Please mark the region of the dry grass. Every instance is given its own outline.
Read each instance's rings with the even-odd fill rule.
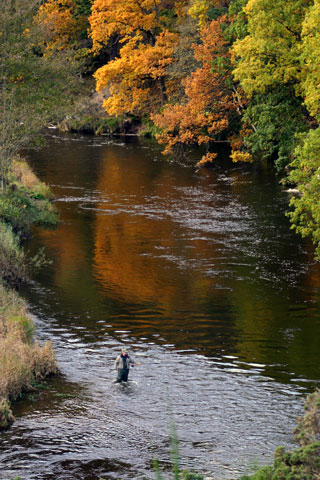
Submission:
[[[0,426],[5,427],[12,422],[12,416],[8,401],[16,399],[22,391],[33,390],[33,383],[43,379],[48,375],[56,373],[57,369],[54,352],[51,345],[48,341],[44,346],[40,346],[38,342],[33,340],[34,325],[28,314],[24,303],[15,292],[6,290],[0,283]]]
[[[50,199],[52,198],[52,194],[49,187],[45,183],[40,181],[29,166],[27,162],[17,157],[12,164],[12,172],[14,179],[23,185],[27,189],[33,192],[41,195],[45,198]]]

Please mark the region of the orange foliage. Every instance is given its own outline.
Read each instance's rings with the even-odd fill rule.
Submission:
[[[184,105],[166,105],[162,113],[153,116],[154,123],[163,131],[158,137],[158,141],[167,145],[163,153],[171,153],[175,147],[184,144],[190,145],[207,143],[228,129],[230,118],[237,110],[237,104],[231,88],[227,86],[227,80],[231,78],[228,68],[219,69],[219,60],[222,60],[221,65],[227,65],[229,58],[228,46],[221,30],[221,23],[226,20],[223,16],[218,20],[214,20],[202,30],[201,35],[202,44],[194,46],[195,58],[203,65],[194,71],[184,82],[187,101]]]
[[[70,45],[78,40],[80,32],[86,29],[87,19],[85,16],[75,18],[74,14],[75,8],[75,4],[74,0],[59,0],[59,3],[55,0],[47,0],[40,8],[35,20],[38,25],[42,27],[44,35],[44,40],[47,52],[51,50],[60,50],[69,47]]]
[[[158,108],[161,100],[159,95],[160,85],[160,81],[164,78],[166,71],[166,67],[173,62],[173,51],[175,43],[177,40],[177,34],[165,30],[159,34],[154,45],[139,43],[132,49],[133,40],[125,44],[120,51],[120,57],[108,63],[99,69],[94,76],[97,82],[97,90],[101,91],[109,87],[110,97],[102,104],[109,114],[117,116],[123,113],[130,112],[138,114]],[[151,97],[155,92],[155,98]],[[150,106],[150,99],[152,103]]]
[[[199,162],[197,162],[196,166],[199,167],[206,167],[212,164],[216,157],[217,157],[217,153],[207,153],[207,154],[203,156]]]
[[[94,0],[90,22],[92,31],[93,49],[96,53],[113,38],[116,34],[122,46],[119,57],[98,69],[95,75],[98,92],[108,88],[110,96],[104,103],[104,107],[109,114],[117,116],[123,113],[133,113],[138,114],[149,113],[163,104],[166,98],[166,68],[174,61],[173,56],[174,48],[178,40],[178,35],[172,31],[172,18],[164,12],[170,10],[175,12],[177,17],[180,13],[175,9],[176,3],[180,10],[187,0],[140,0]]]
[[[238,134],[231,135],[229,138],[230,145],[232,150],[230,157],[234,163],[242,162],[249,163],[253,163],[253,158],[251,154],[247,151],[245,143],[248,136],[252,133],[252,129],[247,125],[243,125],[243,126]]]

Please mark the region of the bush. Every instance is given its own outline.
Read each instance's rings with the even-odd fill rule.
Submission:
[[[19,234],[21,237],[29,235],[33,224],[55,225],[57,222],[57,216],[52,205],[48,199],[44,198],[40,192],[32,191],[28,191],[24,188],[12,187],[6,190],[0,197],[0,219],[4,222],[11,225],[14,232]]]
[[[6,428],[13,423],[14,419],[13,414],[12,414],[9,402],[4,398],[0,399],[0,428]]]
[[[11,226],[0,222],[0,277],[4,280],[10,282],[17,283],[24,280],[27,275],[27,270],[24,252],[20,246],[18,237],[14,233]]]

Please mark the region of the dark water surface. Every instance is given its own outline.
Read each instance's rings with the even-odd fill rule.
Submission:
[[[9,431],[1,433],[0,458],[1,479],[20,475],[24,480],[125,479],[152,479],[152,460],[157,457],[165,469],[169,463],[170,423],[174,420],[179,438],[182,466],[207,473],[207,477],[233,478],[250,470],[253,463],[270,463],[274,449],[280,444],[293,448],[291,433],[297,416],[302,413],[303,396],[320,384],[320,271],[313,261],[310,247],[291,231],[285,213],[288,197],[271,171],[229,165],[221,151],[217,169],[206,171],[164,161],[157,146],[150,142],[131,139],[87,138],[56,135],[50,138],[45,149],[31,154],[30,162],[40,178],[52,186],[62,223],[57,230],[38,230],[28,248],[33,252],[42,245],[52,261],[23,292],[34,315],[40,340],[51,339],[56,349],[61,373],[38,398],[16,405],[17,421]],[[141,364],[130,372],[132,382],[126,387],[113,385],[113,361],[122,345],[127,345]]]

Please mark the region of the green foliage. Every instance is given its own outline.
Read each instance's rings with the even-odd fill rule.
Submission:
[[[84,133],[97,135],[108,134],[113,134],[122,132],[122,127],[125,121],[125,116],[117,117],[106,117],[102,118],[84,114],[80,117],[74,118],[69,118],[65,124],[69,131],[74,132]]]
[[[39,250],[37,254],[30,258],[24,252],[20,244],[21,239],[29,235],[33,224],[40,224],[54,227],[57,223],[57,215],[49,199],[51,196],[47,186],[38,180],[25,162],[14,162],[15,174],[12,170],[8,178],[11,181],[4,191],[0,192],[0,279],[13,284],[26,280],[30,273],[36,271],[49,263],[45,258],[44,250]],[[21,181],[30,183],[29,187],[23,185]]]
[[[0,277],[6,281],[16,283],[25,279],[27,275],[27,269],[25,260],[25,254],[20,246],[18,237],[14,233],[11,226],[0,222]]]
[[[92,6],[93,0],[75,0],[75,10],[74,14],[75,18],[76,18],[83,15],[88,16],[90,15]]]
[[[228,11],[226,7],[217,7],[213,6],[208,9],[207,14],[208,20],[215,20],[228,12],[226,11]]]
[[[139,135],[148,138],[155,138],[158,133],[159,133],[159,129],[150,118],[144,118],[141,123],[142,123],[141,129],[139,131]]]
[[[245,8],[248,18],[248,35],[234,44],[233,51],[237,59],[234,75],[240,82],[246,93],[251,96],[255,93],[265,93],[269,87],[276,88],[280,85],[296,83],[300,74],[300,40],[302,24],[307,8],[311,1],[301,0],[288,1],[284,0],[250,0]]]
[[[267,467],[263,467],[256,472],[251,476],[247,476],[247,475],[241,477],[240,480],[271,480],[272,478],[272,467],[266,466]]]
[[[267,159],[274,159],[277,170],[281,172],[284,168],[293,159],[293,152],[297,142],[296,138],[296,134],[307,129],[306,120],[300,99],[296,98],[292,86],[282,86],[275,90],[271,90],[264,94],[258,94],[253,97],[251,102],[243,115],[243,121],[248,124],[253,126],[253,131],[245,140],[246,144],[250,147],[251,152]]]
[[[55,225],[57,222],[57,216],[53,209],[52,204],[46,199],[33,198],[34,192],[30,195],[22,189],[11,189],[9,186],[4,193],[0,195],[0,219],[8,224],[10,224],[15,232],[19,233],[23,236],[29,235],[31,228],[34,223],[50,225]],[[39,193],[35,195],[39,198]]]
[[[302,41],[300,58],[301,62],[301,91],[305,99],[305,104],[312,115],[316,117],[319,122],[320,116],[320,111],[319,107],[320,97],[320,31],[319,27],[320,21],[320,0],[315,0],[314,3],[307,12],[302,27]]]
[[[249,0],[234,0],[230,2],[228,10],[228,14],[230,18],[230,24],[225,32],[226,39],[231,43],[237,40],[243,39],[248,33],[247,22],[247,17],[244,11],[244,8],[248,1]]]
[[[67,105],[72,101],[72,93],[77,91],[75,81],[76,65],[62,52],[52,60],[42,54],[38,47],[41,43],[41,33],[30,29],[33,17],[37,11],[40,3],[36,0],[17,0],[13,2],[5,2],[0,11],[0,32],[1,36],[0,59],[0,106],[1,110],[0,125],[0,161],[2,189],[7,182],[11,162],[17,152],[37,138],[40,129],[49,121],[53,121],[63,114]]]
[[[293,228],[304,237],[310,236],[315,246],[315,255],[316,259],[320,260],[320,176],[320,126],[315,130],[311,130],[305,135],[300,137],[301,143],[295,150],[295,158],[290,166],[291,170],[288,176],[289,182],[297,185],[300,195],[292,197],[289,205],[293,208],[288,214]]]
[[[276,451],[275,450],[273,473],[270,478],[273,480],[279,480],[283,479],[290,480],[310,480],[314,479],[316,474],[320,472],[320,442],[311,444],[291,452],[286,452],[283,447],[278,447]]]

